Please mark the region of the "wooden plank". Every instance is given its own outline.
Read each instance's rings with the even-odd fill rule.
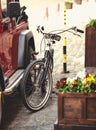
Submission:
[[[93,29],[89,27],[86,28],[85,42],[85,67],[96,67],[96,30]]]
[[[82,125],[95,125],[96,123],[96,111],[95,113],[96,109],[96,94],[89,94],[73,93],[66,93],[62,94],[58,93],[58,123],[61,124],[67,124]]]

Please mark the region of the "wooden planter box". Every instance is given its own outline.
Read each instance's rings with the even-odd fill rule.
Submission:
[[[75,3],[78,4],[82,4],[82,0],[75,0]]]
[[[58,93],[58,117],[57,121],[54,125],[54,130],[82,130],[80,129],[85,130],[96,130],[96,94],[89,94],[73,93],[68,93],[62,94]]]
[[[92,29],[91,27],[87,27],[86,29],[85,40],[85,67],[96,67],[96,30]]]
[[[72,9],[73,7],[73,3],[65,3],[66,9]]]

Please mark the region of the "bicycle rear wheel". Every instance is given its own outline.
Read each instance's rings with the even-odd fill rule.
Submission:
[[[41,60],[36,60],[31,63],[29,65],[25,71],[24,77],[23,77],[21,85],[21,93],[23,100],[23,102],[26,108],[31,111],[35,111],[39,110],[45,106],[50,96],[52,89],[53,82],[52,79],[52,74],[50,69],[48,69],[48,71],[44,81],[43,87],[41,86],[39,85],[41,84],[36,84],[36,82],[39,74],[40,77],[40,72],[41,70],[44,66],[44,62]],[[43,88],[45,89],[42,89]]]

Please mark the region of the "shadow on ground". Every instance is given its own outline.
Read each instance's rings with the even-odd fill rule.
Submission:
[[[5,130],[7,130],[8,126],[10,125],[13,120],[15,120],[15,118],[16,116],[23,106],[23,104],[19,93],[16,93],[14,94],[9,97],[10,96],[5,96],[4,99],[3,112],[3,116],[2,125],[0,129]]]

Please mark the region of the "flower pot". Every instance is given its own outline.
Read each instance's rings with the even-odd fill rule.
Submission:
[[[91,27],[87,27],[86,29],[85,38],[85,67],[96,67],[96,30]]]
[[[80,129],[85,130],[95,130],[96,128],[96,94],[78,93],[63,93],[65,94],[58,93],[58,117],[57,121],[54,125],[54,130],[82,130]]]
[[[82,4],[82,0],[75,0],[75,3],[78,4]]]
[[[73,7],[73,3],[65,3],[66,9],[72,9]]]

